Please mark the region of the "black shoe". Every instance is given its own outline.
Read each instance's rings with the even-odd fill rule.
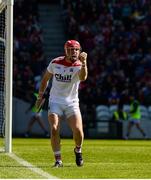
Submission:
[[[54,165],[53,166],[54,168],[58,168],[63,167],[63,163],[59,161],[56,161]]]
[[[74,148],[74,152],[76,157],[76,162],[77,166],[83,166],[83,164],[82,153],[77,153]]]

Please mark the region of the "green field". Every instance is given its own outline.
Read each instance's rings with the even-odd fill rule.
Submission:
[[[0,179],[5,178],[10,179],[14,178],[23,179],[23,178],[30,179],[46,179],[45,173],[40,175],[34,171],[37,167],[39,172],[40,170],[58,178],[81,179],[95,178],[99,179],[108,178],[112,179],[115,178],[133,178],[137,179],[141,178],[151,178],[151,142],[146,140],[85,140],[83,145],[83,149],[84,167],[78,167],[75,165],[75,161],[73,152],[74,144],[73,140],[67,139],[62,139],[62,155],[64,166],[63,168],[52,168],[54,161],[53,155],[50,147],[50,143],[49,139],[37,139],[13,138],[13,152],[16,156],[31,164],[24,165],[20,163],[15,159],[12,159],[7,153],[0,152]],[[2,143],[2,139],[0,139],[0,146]]]

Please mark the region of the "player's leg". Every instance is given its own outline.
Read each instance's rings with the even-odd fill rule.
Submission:
[[[36,119],[35,115],[33,115],[30,120],[28,124],[27,129],[25,133],[25,137],[29,137],[30,135],[31,130],[33,125],[36,121]]]
[[[64,166],[62,164],[61,153],[60,136],[60,118],[62,115],[63,114],[59,104],[57,103],[49,102],[48,113],[48,119],[51,131],[51,144],[55,159],[56,162],[55,163],[54,167],[60,167]]]
[[[73,132],[73,137],[75,141],[75,143],[77,147],[81,147],[83,142],[84,135],[83,133],[83,129],[81,115],[82,114],[78,113],[74,115],[73,115],[68,118],[68,123]]]
[[[130,135],[132,127],[133,127],[134,123],[135,122],[131,121],[128,123],[127,132],[125,139],[128,139]]]
[[[40,126],[44,131],[46,137],[49,137],[49,134],[45,126],[43,121],[42,116],[41,114],[37,114],[36,119],[37,117],[37,121]]]
[[[58,115],[53,113],[54,114],[49,114],[48,118],[51,130],[51,146],[54,153],[55,161],[56,161],[55,166],[60,165],[58,164],[62,164],[61,155],[60,137],[60,120]]]
[[[33,125],[36,121],[36,117],[34,116],[32,116],[28,125],[28,131],[31,131],[31,129]]]
[[[60,133],[59,135],[60,127],[60,122],[59,118],[57,114],[49,114],[48,118],[51,130],[51,141],[52,149],[55,153],[55,151],[60,151]]]
[[[141,132],[144,138],[146,138],[146,134],[140,125],[140,121],[139,120],[136,124],[137,129]]]
[[[77,110],[72,113],[72,115],[69,116],[67,113],[68,120],[67,118],[68,122],[68,123],[71,129],[72,129],[74,141],[75,141],[75,147],[74,151],[76,156],[76,163],[78,166],[82,166],[83,165],[82,150],[82,145],[84,137],[83,129],[82,120],[81,114],[79,108]],[[71,111],[72,112],[72,108]]]

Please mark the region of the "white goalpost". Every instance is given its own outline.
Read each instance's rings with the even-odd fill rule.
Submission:
[[[0,137],[4,137],[4,151],[9,153],[12,152],[12,93],[13,65],[13,7],[14,1],[12,0],[0,0],[0,109]]]

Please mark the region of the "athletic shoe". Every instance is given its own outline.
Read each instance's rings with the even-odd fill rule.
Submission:
[[[54,165],[53,166],[54,168],[58,168],[63,167],[63,165],[62,161],[56,161]]]
[[[82,153],[75,152],[77,151],[74,149],[75,156],[76,158],[76,162],[77,166],[83,166],[83,164]]]

